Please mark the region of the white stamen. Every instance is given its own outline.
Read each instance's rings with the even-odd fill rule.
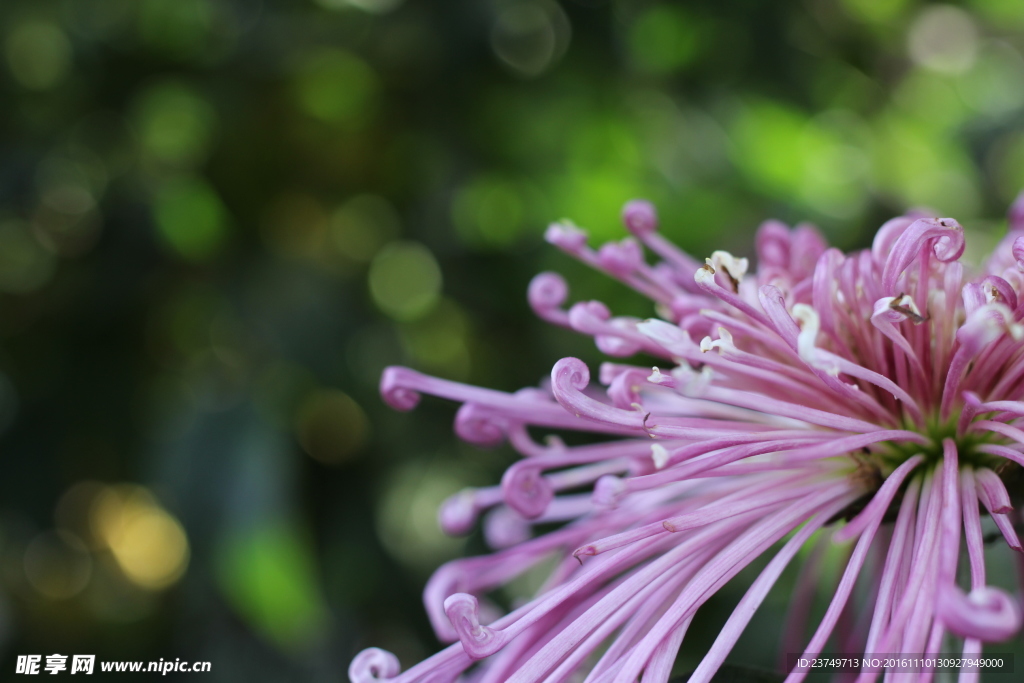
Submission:
[[[792,315],[798,322],[801,328],[797,338],[798,352],[801,359],[818,369],[823,370],[833,376],[839,376],[839,368],[835,363],[824,360],[816,345],[818,334],[820,330],[820,317],[814,308],[806,304],[798,303],[792,307]]]
[[[747,258],[737,258],[728,252],[724,251],[715,251],[707,262],[716,269],[724,268],[731,277],[738,282],[744,278],[749,266],[749,262]]]
[[[678,384],[677,391],[683,395],[688,397],[697,398],[704,394],[707,389],[711,384],[713,379],[713,371],[709,366],[705,366],[698,372],[684,364],[676,367],[672,371],[672,375],[676,380]]]
[[[669,453],[661,444],[653,444],[651,448],[651,457],[656,470],[660,470],[664,468],[669,459]]]

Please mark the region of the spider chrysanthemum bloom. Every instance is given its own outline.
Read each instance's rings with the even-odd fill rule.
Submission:
[[[828,248],[814,227],[765,223],[756,237],[757,273],[749,274],[747,260],[717,251],[701,265],[660,236],[650,203],[627,203],[622,217],[632,237],[591,250],[582,231],[566,223],[551,226],[547,241],[654,300],[659,319],[614,318],[603,303],[588,300],[563,309],[568,288],[557,274],[540,274],[529,287],[529,302],[542,319],[590,335],[610,357],[644,354],[661,359],[657,368],[605,362],[596,388],[584,363],[568,357],[554,365],[549,386],[509,394],[436,379],[402,368],[388,368],[382,380],[382,395],[395,409],[411,410],[424,392],[462,403],[454,427],[461,438],[486,446],[507,440],[525,457],[507,469],[500,486],[462,491],[440,510],[440,523],[449,533],[465,533],[485,511],[484,532],[495,553],[446,563],[429,581],[423,598],[437,637],[453,645],[402,673],[395,657],[374,647],[357,655],[349,671],[353,681],[576,681],[620,683],[666,681],[694,614],[715,592],[764,552],[775,553],[746,592],[689,681],[709,681],[787,564],[813,539],[852,543],[828,610],[808,640],[803,627],[817,580],[800,580],[791,599],[791,628],[779,649],[812,657],[826,646],[845,653],[937,654],[957,635],[965,655],[980,653],[983,642],[1005,640],[1022,625],[1018,599],[986,583],[981,518],[990,516],[1011,548],[1021,551],[1006,482],[1018,476],[1024,452],[1024,202],[1011,211],[1009,234],[981,270],[963,265],[964,231],[955,220],[916,214],[893,219],[880,228],[870,249],[849,254]],[[540,592],[503,614],[486,595],[553,556],[558,559]],[[576,430],[605,436],[599,444],[569,447],[555,437],[537,441],[543,430]],[[557,530],[536,536],[533,525],[559,522]],[[789,680],[801,680],[807,669],[791,668]],[[881,672],[868,669],[860,677],[871,681]],[[649,264],[644,247],[660,260]]]

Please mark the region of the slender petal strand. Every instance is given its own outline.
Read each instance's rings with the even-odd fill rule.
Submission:
[[[899,652],[908,657],[934,655],[955,636],[965,657],[1019,632],[1023,616],[1017,599],[986,582],[985,558],[1021,552],[1012,493],[1024,465],[1024,244],[1021,203],[1011,213],[1012,232],[980,270],[964,265],[965,231],[956,220],[911,213],[882,225],[870,249],[848,254],[829,248],[814,228],[769,221],[758,230],[755,259],[718,250],[702,261],[684,253],[662,234],[652,204],[635,199],[622,212],[629,238],[590,248],[585,231],[567,222],[553,224],[545,236],[552,245],[653,301],[661,319],[616,318],[600,300],[570,304],[568,283],[555,273],[540,273],[529,286],[528,301],[539,318],[590,337],[604,354],[621,357],[643,352],[660,366],[605,362],[593,383],[589,366],[577,358],[558,359],[545,386],[508,393],[452,382],[398,367],[387,368],[381,380],[381,397],[396,410],[412,410],[425,394],[457,402],[455,433],[481,448],[507,442],[524,458],[508,467],[499,485],[461,490],[443,504],[437,517],[446,534],[469,534],[480,521],[493,553],[452,561],[438,569],[425,588],[424,601],[435,634],[450,646],[403,671],[396,656],[374,647],[357,654],[348,671],[352,683],[563,683],[666,683],[680,651],[703,656],[691,682],[711,681],[787,566],[810,544],[814,549],[793,602],[783,646],[813,658],[833,642],[847,654]],[[727,583],[767,552],[772,554],[706,653],[694,652],[687,630],[699,609]],[[826,612],[807,641],[804,633],[827,543],[849,543]],[[492,591],[548,566],[543,586],[505,612],[492,601]],[[865,669],[857,680],[931,680],[934,674]],[[594,444],[566,446],[551,430],[594,434]],[[1001,546],[986,553],[985,516],[1002,532]],[[793,683],[809,673],[798,666],[784,672]],[[978,681],[977,672],[964,669],[960,681]],[[970,575],[960,575],[962,543]]]

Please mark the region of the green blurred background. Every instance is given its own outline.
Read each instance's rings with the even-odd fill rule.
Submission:
[[[570,217],[599,240],[623,236],[617,217],[623,201],[640,195],[658,203],[665,233],[701,258],[717,247],[749,255],[751,234],[761,219],[812,220],[841,248],[864,246],[882,220],[913,205],[959,218],[985,247],[1003,230],[1002,213],[1024,182],[1024,2],[980,0],[954,5],[901,0],[627,2],[579,0],[3,0],[0,11],[0,489],[0,663],[6,677],[17,654],[97,654],[100,659],[181,659],[213,661],[211,680],[343,680],[350,656],[369,644],[391,649],[408,665],[437,649],[419,602],[423,581],[442,560],[483,549],[479,537],[447,539],[433,522],[437,503],[463,486],[493,483],[514,456],[508,449],[481,451],[458,443],[450,430],[455,407],[430,399],[409,415],[384,407],[375,388],[383,366],[400,362],[441,376],[509,390],[537,383],[564,354],[599,360],[591,342],[535,321],[524,301],[529,278],[544,268],[566,273],[576,298],[600,298],[618,312],[648,316],[650,305],[543,245],[542,230],[553,219]],[[747,645],[750,658],[772,665],[775,636],[770,618]]]

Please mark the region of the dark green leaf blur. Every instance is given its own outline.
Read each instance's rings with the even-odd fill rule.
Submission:
[[[567,217],[590,231],[592,242],[624,236],[617,214],[625,200],[642,196],[658,204],[664,233],[701,259],[717,248],[748,256],[760,220],[813,221],[839,248],[863,247],[883,220],[909,207],[929,207],[966,225],[969,248],[982,254],[1004,231],[1003,211],[1024,184],[1024,2],[1008,0],[936,4],[914,0],[693,1],[531,0],[4,0],[0,5],[0,548],[0,667],[9,675],[17,654],[96,654],[99,660],[206,660],[211,681],[339,681],[361,647],[391,649],[406,667],[437,649],[418,596],[433,567],[457,555],[485,551],[480,537],[445,538],[434,521],[437,504],[463,486],[493,484],[514,457],[509,449],[483,451],[459,443],[450,431],[455,407],[429,398],[413,413],[392,412],[377,397],[377,380],[386,364],[403,364],[443,377],[507,390],[537,384],[560,357],[601,358],[590,341],[534,320],[524,297],[531,276],[549,268],[567,274],[574,299],[602,299],[617,313],[652,316],[651,304],[559,254],[541,240],[547,222]],[[742,642],[743,665],[775,667],[778,626],[797,570],[787,573]],[[686,647],[691,669],[740,594],[738,586],[709,602],[707,623]],[[1013,569],[993,566],[993,583],[1012,581]]]

